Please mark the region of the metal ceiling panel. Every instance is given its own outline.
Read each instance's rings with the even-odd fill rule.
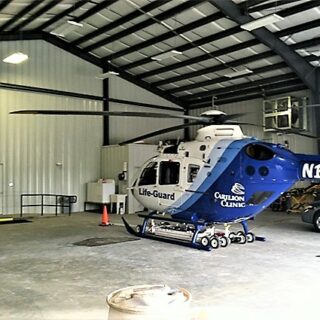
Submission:
[[[291,15],[276,23],[266,26],[266,28],[273,32],[295,26],[296,25],[306,22],[319,19],[320,13],[320,7],[316,7],[308,10],[303,11],[303,12]]]
[[[259,68],[265,66],[271,65],[284,61],[278,56],[273,56],[267,59],[264,59],[251,62],[247,63],[246,66],[251,69]]]

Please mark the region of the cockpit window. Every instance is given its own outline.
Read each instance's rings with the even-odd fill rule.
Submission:
[[[178,184],[179,182],[179,178],[180,164],[179,162],[167,161],[163,161],[160,163],[159,178],[159,184],[161,185],[165,185]]]
[[[188,180],[187,178],[188,183],[192,183],[196,177],[198,172],[200,168],[200,166],[199,165],[191,164],[188,167]]]
[[[262,145],[256,144],[251,144],[247,146],[246,150],[246,154],[251,158],[262,161],[265,160],[269,160],[273,158],[275,154],[272,150]]]
[[[157,162],[150,162],[145,168],[142,173],[140,177],[138,185],[140,186],[143,185],[151,185],[156,184],[157,168]]]

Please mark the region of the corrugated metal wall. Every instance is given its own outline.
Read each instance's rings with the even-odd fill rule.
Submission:
[[[102,104],[98,101],[58,96],[41,93],[23,92],[15,90],[0,89],[1,116],[0,121],[0,148],[1,152],[0,161],[0,183],[2,191],[0,207],[1,213],[9,214],[20,213],[20,193],[47,193],[74,194],[78,196],[78,203],[74,206],[74,210],[82,210],[85,199],[85,184],[100,177],[100,151],[102,143],[102,119],[97,117],[47,116],[17,115],[8,115],[10,111],[22,109],[84,109],[101,110]],[[7,83],[32,86],[102,96],[102,85],[100,80],[95,79],[96,75],[100,73],[100,69],[68,53],[42,41],[2,42],[0,49],[1,60],[12,52],[19,51],[29,54],[29,60],[19,65],[12,65],[1,63],[0,82]],[[33,207],[25,212],[36,212]]]
[[[110,144],[118,143],[127,139],[172,126],[183,124],[183,120],[171,119],[135,118],[127,118],[111,117],[110,126]],[[138,87],[131,83],[118,77],[111,77],[109,80],[109,92],[110,98],[129,100],[137,102],[153,104],[159,105],[167,107],[179,108],[178,106],[158,96]],[[110,103],[110,111],[120,110],[123,111],[151,112],[162,113],[183,114],[183,111],[180,112],[155,109],[129,105]],[[159,140],[170,139],[183,138],[185,133],[181,130],[148,139],[148,142],[157,144]]]

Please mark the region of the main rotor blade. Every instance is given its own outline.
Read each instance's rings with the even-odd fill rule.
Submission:
[[[158,113],[136,112],[120,111],[94,111],[64,110],[19,110],[17,111],[10,112],[10,114],[34,114],[39,115],[37,114],[44,115],[80,115],[80,116],[84,115],[95,116],[115,116],[136,117],[140,117],[163,118],[174,118],[190,120],[195,120],[200,121],[203,123],[209,123],[211,120],[205,117],[201,117],[185,115],[172,114]]]
[[[203,122],[199,122],[188,123],[186,124],[175,126],[159,130],[142,135],[119,143],[120,146],[123,145],[136,142],[140,140],[146,139],[154,136],[179,130],[186,128],[190,126],[199,125],[203,124]]]

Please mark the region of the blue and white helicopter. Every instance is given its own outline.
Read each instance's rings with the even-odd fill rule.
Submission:
[[[154,113],[91,111],[29,110],[11,112],[21,114],[75,115],[125,116],[144,117],[181,118],[192,122],[164,129],[125,141],[121,144],[126,144],[160,134],[185,128],[192,125],[204,125],[198,132],[194,141],[180,143],[176,145],[163,145],[159,147],[159,154],[145,163],[131,188],[134,197],[146,208],[150,210],[149,214],[139,216],[144,219],[142,224],[133,229],[123,217],[123,221],[128,232],[137,236],[170,242],[201,249],[209,250],[227,246],[232,242],[246,243],[264,239],[255,236],[248,228],[247,222],[265,209],[298,180],[320,178],[320,155],[294,154],[283,145],[269,143],[244,135],[238,123],[231,121],[243,114],[226,115],[226,113],[216,110],[207,111],[199,116],[177,115]],[[229,231],[230,226],[238,223],[242,224],[243,230],[236,233]],[[224,227],[222,231],[216,230],[219,225]]]

